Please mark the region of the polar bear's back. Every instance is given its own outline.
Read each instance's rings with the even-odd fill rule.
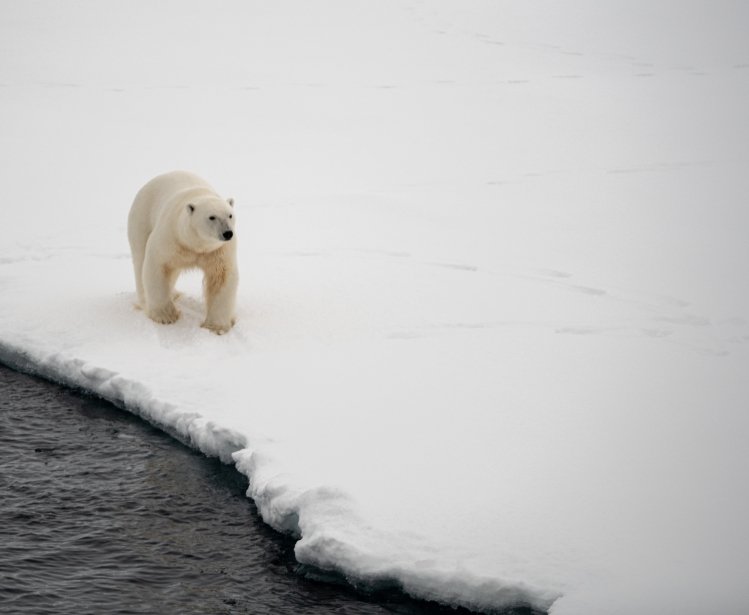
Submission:
[[[215,193],[212,187],[205,180],[193,173],[186,171],[173,171],[155,177],[151,180],[142,188],[140,192],[162,196],[171,196],[183,191],[188,190],[197,189],[210,192]]]
[[[206,195],[212,195],[216,193],[207,182],[195,174],[185,171],[173,171],[155,177],[143,186],[137,194],[135,198],[129,214],[128,225],[129,235],[147,236],[155,227],[160,217],[171,214],[174,209],[191,199]]]

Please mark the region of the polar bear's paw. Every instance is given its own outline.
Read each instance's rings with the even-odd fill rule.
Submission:
[[[201,325],[201,327],[205,328],[219,335],[226,333],[231,329],[234,324],[233,320],[228,323],[220,323],[210,322],[206,320]]]
[[[171,324],[177,321],[180,317],[180,313],[174,305],[173,302],[157,309],[150,309],[148,312],[148,316],[157,323],[164,324]]]

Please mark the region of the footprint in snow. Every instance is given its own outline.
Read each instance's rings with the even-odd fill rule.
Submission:
[[[563,327],[555,329],[555,333],[560,334],[585,335],[593,335],[601,333],[606,331],[606,328],[590,327]]]
[[[551,269],[537,269],[536,272],[541,275],[552,278],[568,278],[572,277],[572,274],[564,271]]]
[[[568,285],[568,289],[569,288],[574,291],[593,296],[603,296],[608,294],[606,290],[601,289],[597,288],[584,286],[580,285]]]
[[[695,327],[702,327],[709,326],[711,323],[709,319],[691,314],[686,314],[684,315],[675,317],[665,316],[654,319],[660,322],[666,322],[671,324],[692,326]]]
[[[643,334],[647,337],[656,338],[661,338],[670,336],[674,332],[669,330],[656,328],[656,329],[643,328],[641,330]]]

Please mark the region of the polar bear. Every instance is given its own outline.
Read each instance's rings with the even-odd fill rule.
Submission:
[[[200,268],[204,273],[204,291],[207,309],[207,314],[202,326],[218,334],[226,333],[235,323],[235,308],[238,277],[233,199],[222,199],[208,183],[196,175],[183,171],[174,171],[156,177],[143,186],[135,197],[128,218],[128,236],[131,249],[139,307],[155,322],[166,324],[175,322],[180,314],[174,303],[176,279],[183,269]]]

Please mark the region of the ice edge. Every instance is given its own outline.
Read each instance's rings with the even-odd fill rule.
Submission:
[[[464,579],[448,572],[414,570],[384,562],[370,563],[365,571],[353,572],[361,561],[371,560],[371,555],[364,554],[343,539],[324,529],[316,513],[333,512],[338,515],[344,510],[348,516],[355,516],[346,495],[329,488],[297,489],[276,479],[272,473],[267,481],[263,479],[264,457],[249,449],[246,437],[205,420],[199,413],[181,411],[177,406],[154,398],[145,385],[61,352],[47,353],[0,340],[0,362],[18,371],[47,379],[64,386],[94,394],[119,408],[136,415],[193,449],[232,465],[250,481],[247,496],[254,501],[263,520],[275,530],[296,537],[295,556],[298,562],[338,575],[355,588],[366,591],[379,587],[396,587],[413,598],[441,603],[453,607],[462,607],[484,613],[521,613],[535,615],[545,614],[562,594],[513,581],[505,582],[489,577]],[[373,529],[358,523],[363,533],[374,534]]]

